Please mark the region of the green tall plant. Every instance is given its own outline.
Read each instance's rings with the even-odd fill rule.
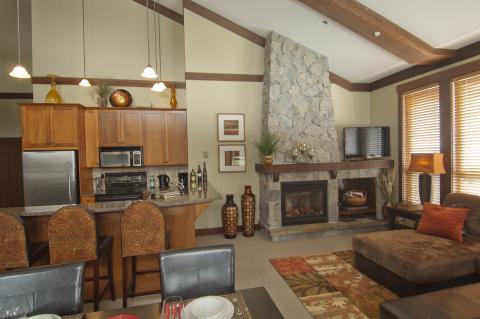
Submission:
[[[111,93],[112,93],[113,89],[109,84],[107,81],[100,81],[96,87],[95,88],[95,92],[99,97],[104,99],[108,98]]]
[[[277,135],[268,131],[266,133],[262,134],[261,139],[257,141],[256,140],[255,145],[259,151],[263,156],[269,156],[275,153],[279,148],[279,143],[280,141]]]

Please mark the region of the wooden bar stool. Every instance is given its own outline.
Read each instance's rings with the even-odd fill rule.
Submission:
[[[123,213],[121,219],[122,264],[123,298],[123,307],[127,307],[127,298],[143,295],[160,293],[160,290],[151,291],[139,293],[135,292],[136,279],[137,275],[159,273],[159,269],[137,271],[137,256],[153,255],[157,255],[162,251],[168,249],[170,234],[166,232],[164,215],[158,207],[150,202],[142,201],[131,204]],[[131,279],[128,283],[128,258],[131,257],[132,265]]]
[[[94,310],[97,311],[99,307],[99,302],[109,287],[112,300],[116,300],[113,277],[113,256],[112,252],[113,244],[113,238],[110,236],[97,238],[95,219],[91,213],[84,209],[78,206],[66,206],[56,211],[51,217],[48,222],[48,232],[51,264],[55,264],[82,261],[92,264],[93,268],[93,278],[85,278],[85,281],[93,281],[94,305]],[[100,258],[107,258],[107,262],[108,272],[107,276],[100,276]],[[100,293],[100,280],[107,280],[108,282]]]
[[[27,235],[24,222],[20,217],[4,212],[0,212],[0,269],[9,270],[19,268],[27,268],[48,255],[48,242],[34,244],[30,244]]]

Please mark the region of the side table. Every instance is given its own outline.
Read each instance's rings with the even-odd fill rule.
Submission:
[[[394,231],[396,224],[396,217],[399,217],[411,220],[415,222],[415,230],[417,227],[420,219],[422,215],[423,207],[422,205],[414,204],[408,204],[400,202],[396,204],[386,207],[388,215],[389,223],[389,229]]]

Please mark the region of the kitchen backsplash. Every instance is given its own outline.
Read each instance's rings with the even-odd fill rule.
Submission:
[[[147,185],[149,185],[150,176],[154,176],[156,190],[159,186],[159,181],[157,176],[161,174],[165,174],[170,177],[170,181],[172,185],[176,185],[178,182],[178,172],[188,172],[188,166],[165,166],[167,167],[159,166],[155,166],[153,167],[144,167],[134,168],[130,167],[126,168],[93,168],[93,175],[94,179],[106,173],[115,173],[138,172],[147,172]],[[95,189],[95,182],[92,188]]]

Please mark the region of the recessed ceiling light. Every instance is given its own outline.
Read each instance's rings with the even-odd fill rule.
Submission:
[[[379,37],[381,34],[381,33],[382,32],[376,31],[373,33],[375,37]]]

